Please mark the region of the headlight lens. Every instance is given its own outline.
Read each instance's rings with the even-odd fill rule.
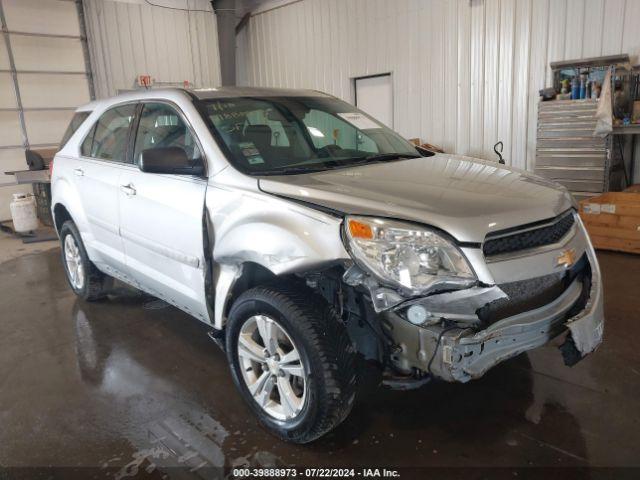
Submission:
[[[459,249],[450,241],[431,229],[397,221],[365,217],[348,216],[346,220],[346,232],[351,252],[355,260],[372,273],[381,281],[398,287],[412,295],[424,294],[436,288],[461,288],[469,286],[475,282],[475,276],[469,264]]]

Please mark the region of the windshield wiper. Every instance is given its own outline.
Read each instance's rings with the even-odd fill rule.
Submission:
[[[385,154],[378,154],[367,156],[342,159],[334,159],[325,161],[321,164],[316,164],[312,166],[294,166],[265,170],[256,170],[251,172],[252,175],[277,176],[278,175],[289,175],[313,173],[341,168],[346,168],[354,166],[378,162],[402,159],[421,158],[419,155],[403,153],[389,153]]]
[[[363,165],[373,163],[389,161],[404,159],[421,158],[420,155],[401,153],[386,153],[384,154],[378,154],[366,156],[355,157],[339,160],[334,160],[329,162],[325,162],[329,168],[333,169],[336,168],[342,168]],[[332,162],[332,166],[328,164]]]
[[[385,161],[399,159],[404,159],[421,158],[420,155],[415,154],[399,153],[386,153],[384,154],[377,154],[364,157],[362,160],[368,163],[373,162]]]
[[[266,170],[261,170],[251,171],[252,176],[253,175],[269,176],[286,175],[302,174],[309,173],[313,173],[327,170],[327,167],[319,166],[314,168],[304,167],[288,167]]]

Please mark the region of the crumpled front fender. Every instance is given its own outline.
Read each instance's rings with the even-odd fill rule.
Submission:
[[[242,276],[244,264],[251,263],[261,266],[276,276],[319,269],[326,265],[350,258],[341,241],[342,218],[277,197],[257,192],[250,188],[223,188],[210,184],[206,201],[212,228],[213,259],[215,266],[214,280],[215,288],[214,328],[222,329],[225,321],[224,314],[228,309],[231,293],[236,282]]]
[[[592,271],[590,295],[584,310],[575,316],[568,320],[566,325],[569,329],[576,348],[583,356],[592,352],[602,343],[604,327],[604,311],[603,292],[601,274],[599,266],[594,249],[590,241],[588,243],[587,254]]]

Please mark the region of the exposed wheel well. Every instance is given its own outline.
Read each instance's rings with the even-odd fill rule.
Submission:
[[[72,220],[72,218],[68,211],[64,205],[57,203],[54,208],[54,224],[57,232],[60,233],[60,229],[64,223],[68,220]]]
[[[250,289],[257,286],[265,284],[278,277],[265,267],[253,262],[247,262],[242,265],[242,271],[241,276],[237,279],[232,288],[225,307],[224,316],[226,318],[234,302],[241,294]]]

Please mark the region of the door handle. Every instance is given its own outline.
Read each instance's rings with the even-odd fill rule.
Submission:
[[[131,183],[127,185],[121,185],[121,190],[128,196],[132,196],[136,195],[136,190]]]
[[[84,172],[81,168],[77,168],[75,169],[74,170],[74,174],[78,176],[84,176]]]

